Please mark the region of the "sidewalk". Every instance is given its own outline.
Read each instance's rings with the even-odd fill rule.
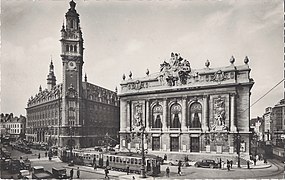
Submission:
[[[262,169],[269,168],[273,165],[269,163],[265,164],[264,161],[256,161],[256,165],[253,164],[253,161],[249,161],[251,162],[250,167],[250,169]],[[247,169],[247,165],[241,165],[241,168],[246,169]],[[233,167],[237,168],[237,165],[233,165]]]
[[[145,179],[149,180],[158,179],[165,179],[164,174],[165,176],[165,170],[167,166],[170,167],[171,171],[172,172],[176,172],[177,168],[177,166],[170,166],[166,164],[162,165],[161,166],[161,176],[163,177],[155,177],[147,176],[147,178],[141,178],[141,175],[137,174],[131,174],[127,175],[126,172],[122,172],[110,170],[109,173],[110,179],[123,179],[121,180],[128,179],[132,180],[135,179]],[[71,168],[75,169],[78,167],[80,167],[80,171],[84,171],[90,173],[105,175],[104,169],[98,168],[95,171],[93,167],[84,166],[80,166],[74,165],[76,166],[69,166],[67,165],[63,167],[70,171]],[[264,164],[263,161],[257,161],[255,167],[252,163],[250,166],[251,169],[259,169],[268,168],[272,166],[270,163]],[[237,165],[233,165],[233,169],[237,171],[241,171],[248,170],[246,165],[241,165],[241,168],[237,168]],[[53,157],[52,161],[57,162],[61,162],[58,157]],[[196,168],[192,166],[188,167],[183,167],[184,171],[189,168],[190,171],[190,168]],[[40,159],[31,159],[31,161],[37,161]],[[47,159],[49,159],[44,157],[39,160]],[[226,171],[226,167],[225,166],[222,170]],[[207,168],[202,168],[205,169],[209,169]]]

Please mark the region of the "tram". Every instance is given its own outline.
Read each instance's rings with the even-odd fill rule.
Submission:
[[[135,173],[140,174],[141,170],[142,163],[142,159],[141,154],[128,152],[102,152],[89,148],[83,149],[77,150],[79,149],[73,149],[71,155],[70,150],[64,149],[59,148],[59,158],[64,162],[68,162],[72,159],[75,164],[89,166],[94,166],[95,162],[97,167],[102,168],[110,168],[111,170],[122,171],[126,172],[128,168],[130,173]],[[153,155],[147,154],[145,156],[145,167],[147,174],[154,176],[160,174],[160,166],[163,158]]]

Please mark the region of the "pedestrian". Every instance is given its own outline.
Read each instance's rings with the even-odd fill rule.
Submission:
[[[227,160],[227,170],[230,171],[230,162],[231,161]]]
[[[181,176],[181,166],[178,166],[178,175]]]
[[[133,176],[132,179],[135,180],[135,176]]]
[[[222,161],[220,157],[219,162],[219,167],[221,170],[222,166]]]
[[[254,163],[254,167],[256,164],[256,158],[253,159]]]
[[[165,153],[164,158],[164,160],[167,161],[167,155]]]
[[[73,179],[73,167],[70,171],[70,179]]]
[[[45,157],[47,157],[47,151],[45,151]]]
[[[250,163],[248,159],[247,162],[247,168],[250,169]]]
[[[97,170],[97,165],[95,161],[94,166],[94,170]]]
[[[40,152],[38,155],[38,159],[40,159]]]
[[[128,164],[126,169],[127,175],[129,175],[129,170],[130,172],[129,166]]]
[[[78,166],[77,168],[77,179],[79,179],[80,175],[80,171]]]
[[[167,167],[166,170],[166,176],[169,177],[170,171],[169,167]]]
[[[265,156],[264,159],[264,163],[267,164],[267,160]]]
[[[109,171],[106,166],[105,171],[105,178],[108,178],[109,180],[108,172],[109,174]]]

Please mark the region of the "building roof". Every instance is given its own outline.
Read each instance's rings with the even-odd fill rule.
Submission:
[[[244,65],[236,66],[234,64],[234,60],[233,56],[230,61],[231,65],[217,68],[210,68],[210,62],[207,60],[205,64],[206,67],[201,69],[195,69],[191,68],[189,61],[181,57],[180,54],[175,53],[171,53],[171,56],[168,62],[164,61],[160,66],[160,72],[149,74],[148,69],[145,77],[137,78],[132,78],[132,73],[131,71],[128,78],[123,74],[123,80],[120,85],[121,85],[121,90],[119,94],[120,95],[150,91],[165,90],[165,89],[170,90],[170,89],[174,90],[184,88],[206,87],[210,86],[225,85],[234,84],[232,85],[240,84],[244,84],[248,83],[252,86],[255,82],[249,76],[250,69],[248,65],[248,58],[246,57]]]

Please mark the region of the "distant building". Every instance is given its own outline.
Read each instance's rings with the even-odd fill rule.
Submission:
[[[282,99],[281,101],[272,108],[272,142],[274,145],[281,146],[283,147],[282,142],[282,134],[285,134],[285,99]]]
[[[264,133],[263,137],[264,135],[264,141],[271,141],[272,123],[272,107],[268,107],[265,109],[265,113],[263,114],[264,124],[264,130],[263,135]]]
[[[264,132],[264,122],[263,118],[259,117],[255,118],[252,118],[250,121],[250,127],[257,136],[257,139],[255,140],[259,141],[263,141],[264,135],[263,136]]]
[[[214,68],[210,68],[210,61],[205,62],[205,68],[199,69],[192,69],[189,61],[183,58],[178,53],[172,53],[168,62],[164,61],[160,66],[160,71],[156,73],[150,74],[148,70],[145,77],[139,78],[133,78],[131,72],[126,79],[125,74],[121,83],[121,90],[119,94],[120,100],[120,138],[121,150],[137,151],[142,147],[140,137],[141,125],[145,126],[146,139],[144,147],[151,153],[160,152],[164,153],[168,152],[177,153],[202,153],[236,155],[237,140],[238,134],[240,135],[241,149],[241,155],[245,156],[249,155],[249,137],[251,133],[249,130],[250,112],[250,99],[251,89],[254,83],[250,76],[250,69],[248,63],[248,57],[244,59],[245,64],[238,66],[234,65],[235,60],[232,56],[229,66]]]
[[[47,89],[42,89],[41,85],[39,91],[36,95],[31,97],[28,101],[26,110],[27,112],[27,140],[37,142],[51,142],[51,144],[63,147],[72,145],[74,147],[89,147],[97,145],[108,145],[105,143],[113,143],[109,140],[117,139],[119,128],[119,103],[116,91],[115,92],[87,82],[87,77],[85,74],[84,81],[82,76],[83,60],[83,40],[79,16],[75,8],[76,3],[72,0],[68,11],[65,15],[65,24],[62,25],[61,32],[61,53],[63,77],[63,83],[56,84],[56,78],[54,72],[53,62],[50,63],[49,72],[47,79]]]
[[[20,115],[20,117],[14,116],[13,113],[7,114],[4,115],[2,112],[1,117],[1,137],[3,138],[7,138],[11,140],[15,140],[19,138],[23,138],[25,137],[26,121],[26,117]]]

